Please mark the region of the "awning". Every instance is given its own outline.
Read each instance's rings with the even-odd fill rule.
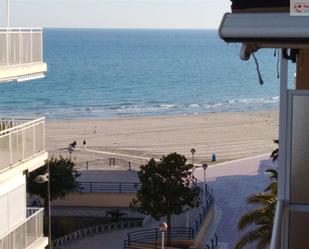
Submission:
[[[292,16],[288,13],[226,13],[224,16],[219,29],[219,36],[225,41],[229,43],[240,43],[253,44],[259,48],[309,48],[309,16]]]

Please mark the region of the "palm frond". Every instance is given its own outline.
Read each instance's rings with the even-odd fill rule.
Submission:
[[[248,197],[247,199],[247,203],[250,204],[256,204],[267,205],[271,205],[276,204],[277,200],[277,197],[272,193],[268,193],[262,192]]]

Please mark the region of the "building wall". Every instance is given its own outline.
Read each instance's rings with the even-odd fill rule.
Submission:
[[[136,195],[133,193],[72,193],[62,199],[53,201],[50,203],[54,206],[60,206],[81,207],[120,207],[125,208],[129,207],[130,203],[132,200]]]

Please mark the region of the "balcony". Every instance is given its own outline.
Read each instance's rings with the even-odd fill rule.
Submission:
[[[41,28],[0,28],[0,82],[6,82],[14,80],[21,81],[29,79],[42,78],[47,70],[47,65],[43,61],[43,33]]]
[[[27,208],[27,217],[25,221],[14,229],[4,235],[0,239],[0,249],[19,249],[32,248],[32,245],[35,244],[39,246],[35,248],[44,248],[47,244],[47,238],[43,238],[43,208]]]
[[[33,169],[43,165],[45,160],[47,159],[47,154],[45,151],[45,118],[32,119],[26,118],[18,118],[14,119],[4,118],[0,118],[0,176],[3,172],[16,167],[20,165],[24,166],[19,170]],[[32,161],[32,165],[28,163]]]

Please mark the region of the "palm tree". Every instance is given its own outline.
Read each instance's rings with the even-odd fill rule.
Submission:
[[[272,152],[270,158],[274,159],[273,160],[273,162],[277,160],[279,156],[279,148],[277,148],[273,151]],[[279,145],[279,140],[273,140],[275,144],[277,144],[278,147]]]
[[[269,169],[265,171],[270,174],[271,183],[268,186],[263,192],[248,197],[247,202],[249,204],[254,204],[258,206],[255,210],[250,211],[240,218],[238,225],[238,230],[242,231],[254,225],[253,229],[246,232],[238,242],[234,248],[235,249],[243,249],[247,245],[252,243],[256,243],[256,249],[266,249],[269,244],[271,240],[273,224],[275,213],[277,201],[277,184],[278,174],[276,170],[272,169]]]

